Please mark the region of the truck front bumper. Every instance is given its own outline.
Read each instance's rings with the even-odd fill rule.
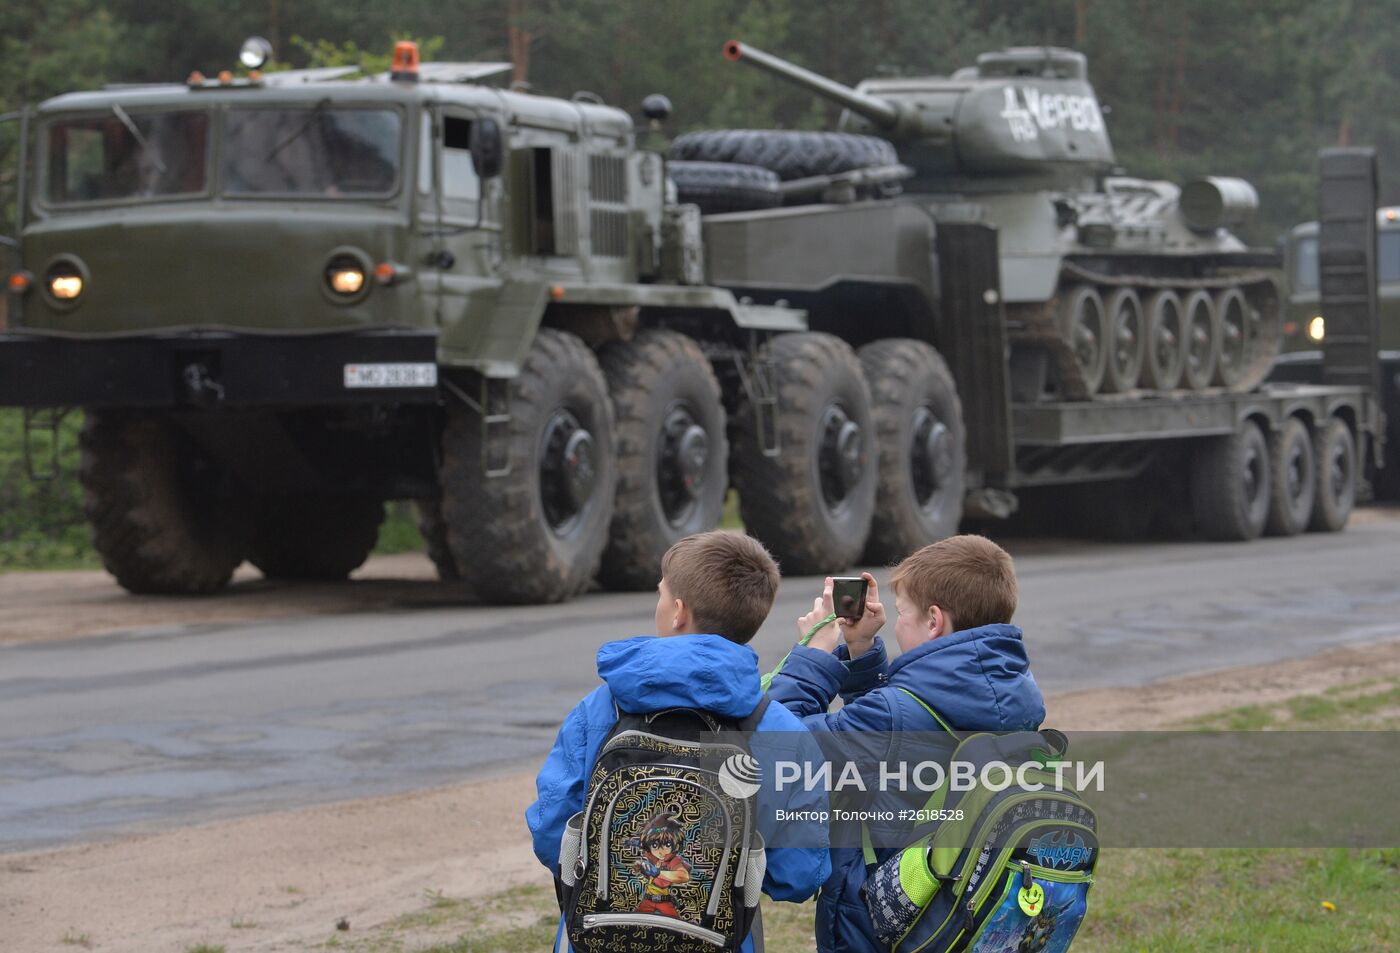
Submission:
[[[78,338],[19,332],[0,333],[0,407],[106,407],[159,408],[316,406],[377,403],[432,403],[437,401],[437,332],[421,330],[376,330],[298,335],[247,334],[217,331],[177,332],[125,337]]]

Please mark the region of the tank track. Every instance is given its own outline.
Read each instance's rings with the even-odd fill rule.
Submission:
[[[1255,316],[1254,333],[1248,338],[1244,369],[1240,381],[1228,388],[1210,388],[1216,391],[1243,392],[1253,389],[1266,379],[1282,346],[1282,314],[1278,281],[1274,273],[1264,269],[1242,270],[1206,277],[1193,278],[1103,273],[1067,260],[1062,263],[1059,287],[1061,292],[1077,284],[1088,284],[1105,289],[1124,287],[1152,290],[1169,289],[1184,295],[1195,290],[1218,291],[1232,287],[1241,288]],[[1060,298],[1058,294],[1045,302],[1007,305],[1009,338],[1012,345],[1027,345],[1046,350],[1059,388],[1059,399],[1074,401],[1093,399],[1069,342],[1063,337],[1059,324]],[[1131,393],[1139,395],[1159,392],[1139,388]],[[1159,393],[1182,393],[1188,389],[1184,386]],[[1124,395],[1111,395],[1119,400]]]

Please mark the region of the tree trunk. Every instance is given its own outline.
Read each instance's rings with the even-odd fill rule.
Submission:
[[[512,64],[512,83],[528,83],[530,45],[533,36],[525,29],[527,10],[527,0],[509,0],[508,25],[508,43],[509,53]]]

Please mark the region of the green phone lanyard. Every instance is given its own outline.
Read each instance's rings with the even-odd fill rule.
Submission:
[[[798,646],[806,646],[817,632],[826,626],[836,621],[837,615],[833,612],[821,620],[799,640]],[[761,690],[767,692],[774,677],[779,674],[790,655],[790,650],[772,671],[761,677]]]

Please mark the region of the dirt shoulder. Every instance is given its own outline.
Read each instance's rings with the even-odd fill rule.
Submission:
[[[434,896],[480,897],[527,883],[549,885],[531,853],[521,814],[534,795],[531,771],[434,790],[280,813],[57,850],[0,855],[0,947],[35,953],[83,948],[120,953],[181,953],[200,944],[224,947],[229,953],[304,950],[335,937],[363,936],[366,929],[430,906]],[[1359,681],[1400,677],[1400,640],[1389,640],[1277,664],[1224,671],[1133,688],[1073,693],[1050,699],[1048,724],[1068,729],[1147,729],[1227,708],[1271,702]],[[407,947],[439,937],[398,937]],[[341,918],[349,921],[350,934],[335,931]]]

